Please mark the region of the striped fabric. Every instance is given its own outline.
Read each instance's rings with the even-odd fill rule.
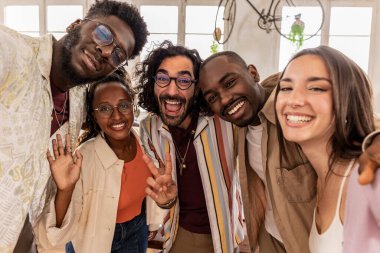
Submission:
[[[215,117],[200,117],[198,123],[193,143],[196,149],[198,164],[200,171],[209,216],[214,248],[214,252],[229,253],[233,252],[239,243],[243,240],[244,236],[242,217],[242,206],[240,192],[240,187],[236,165],[236,146],[237,137],[231,124]],[[155,163],[157,167],[164,162],[165,152],[170,152],[174,168],[176,162],[174,148],[171,135],[167,126],[163,124],[160,118],[156,115],[150,115],[141,122],[140,131],[143,146],[145,150]],[[164,221],[163,235],[165,239],[164,245],[165,253],[169,251],[175,238],[178,227],[179,211],[178,200],[176,206],[169,210]],[[176,182],[176,170],[173,170],[172,175]]]

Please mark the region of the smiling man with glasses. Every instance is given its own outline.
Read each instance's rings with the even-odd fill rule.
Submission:
[[[57,133],[64,135],[69,132],[74,145],[84,118],[84,108],[85,84],[102,79],[126,64],[128,59],[132,59],[139,54],[147,40],[148,33],[146,24],[136,8],[128,3],[108,0],[94,2],[83,20],[78,19],[67,28],[67,34],[58,41],[51,34],[38,38],[32,38],[0,25],[0,117],[0,166],[1,170],[0,179],[1,204],[0,209],[0,252],[33,252],[36,248],[31,246],[32,236],[29,220],[34,227],[45,205],[46,194],[52,188],[47,184],[50,174],[46,153],[50,137],[54,138]],[[16,248],[16,244],[25,221],[26,225],[22,235]],[[58,190],[58,198],[66,195]]]
[[[211,253],[229,253],[236,252],[238,244],[243,240],[244,232],[241,221],[242,209],[241,199],[235,166],[233,129],[231,124],[216,118],[206,116],[200,111],[199,102],[199,90],[197,82],[201,58],[196,50],[191,50],[181,46],[174,46],[170,41],[165,41],[148,55],[138,68],[137,73],[140,77],[138,84],[139,92],[139,105],[151,114],[141,122],[140,134],[146,152],[158,167],[165,161],[165,152],[170,152],[173,168],[173,178],[178,186],[178,200],[170,201],[161,207],[169,210],[163,229],[165,241],[164,246],[164,252],[177,253]]]

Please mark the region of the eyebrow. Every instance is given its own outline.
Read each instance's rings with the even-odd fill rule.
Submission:
[[[182,75],[187,74],[191,76],[192,76],[192,73],[191,72],[186,70],[183,70],[178,72],[177,71],[177,75]],[[164,69],[158,69],[156,73],[157,73],[161,72],[167,74],[168,76],[168,71]]]
[[[219,79],[218,84],[221,84],[222,83],[228,78],[232,75],[237,74],[233,72],[228,72],[226,73]],[[204,97],[213,92],[213,89],[208,89],[204,92],[202,92],[202,93]]]
[[[328,83],[332,84],[332,81],[330,79],[323,77],[309,77],[308,79],[307,77],[307,82],[323,81],[327,81]],[[288,78],[283,78],[279,81],[282,82],[291,82],[292,80],[292,78],[286,77]]]

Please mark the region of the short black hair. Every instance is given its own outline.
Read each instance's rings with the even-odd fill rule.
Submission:
[[[146,23],[136,7],[128,3],[110,0],[97,0],[90,8],[86,15],[86,18],[97,17],[115,16],[124,21],[132,30],[135,37],[135,46],[133,51],[130,57],[131,60],[138,55],[147,41],[147,37],[149,34]]]
[[[222,56],[226,56],[229,60],[240,65],[241,67],[246,68],[249,66],[247,64],[241,56],[236,53],[232,51],[223,51],[221,52],[220,52],[213,54],[203,61],[203,62],[200,69],[202,69],[206,64],[214,59]]]
[[[202,60],[197,50],[175,45],[171,42],[165,39],[158,47],[151,51],[145,60],[141,63],[136,66],[136,74],[139,78],[137,88],[139,92],[138,98],[138,104],[144,109],[155,114],[159,114],[159,106],[155,98],[154,92],[155,78],[156,72],[163,60],[169,58],[177,56],[184,56],[191,60],[193,64],[194,79],[198,80],[199,75],[199,71]],[[194,100],[197,101],[197,98]]]

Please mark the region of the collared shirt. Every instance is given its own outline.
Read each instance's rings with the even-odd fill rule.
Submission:
[[[111,251],[112,241],[114,234],[120,193],[124,161],[119,159],[106,142],[104,138],[100,135],[87,141],[78,148],[83,156],[82,167],[80,178],[75,187],[70,205],[60,228],[56,228],[56,217],[54,199],[51,200],[37,225],[36,233],[38,252],[65,252],[64,247],[67,241],[72,241],[76,252],[85,253],[103,253]],[[163,219],[163,212],[150,197],[146,197],[147,219],[147,223],[152,231],[157,230],[160,226]],[[137,142],[139,140],[135,132],[132,129],[132,133],[136,136]]]
[[[236,161],[236,140],[232,125],[216,117],[199,117],[193,143],[196,151],[199,170],[201,174],[202,184],[206,202],[214,248],[214,252],[221,253],[233,253],[237,246],[244,238],[243,219],[239,181]],[[157,166],[159,166],[159,160],[163,163],[166,152],[170,152],[172,162],[174,168],[176,165],[175,150],[171,135],[167,127],[157,115],[150,115],[141,122],[141,138],[145,149],[149,156],[158,159],[153,159]],[[165,218],[164,222],[164,251],[168,252],[173,244],[178,227],[179,209],[179,200],[174,207],[170,209]],[[172,173],[174,180],[177,181],[177,174],[174,169]]]
[[[27,214],[29,213],[30,221],[34,225],[44,206],[47,192],[47,183],[50,176],[50,171],[46,156],[49,143],[51,123],[51,115],[53,108],[49,76],[51,67],[53,48],[53,37],[49,35],[39,38],[34,38],[20,34],[4,26],[0,26],[0,161],[0,252],[12,252],[18,238]],[[70,118],[66,125],[71,135],[73,145],[75,145],[84,116],[84,102],[85,89],[78,87],[70,90]]]

